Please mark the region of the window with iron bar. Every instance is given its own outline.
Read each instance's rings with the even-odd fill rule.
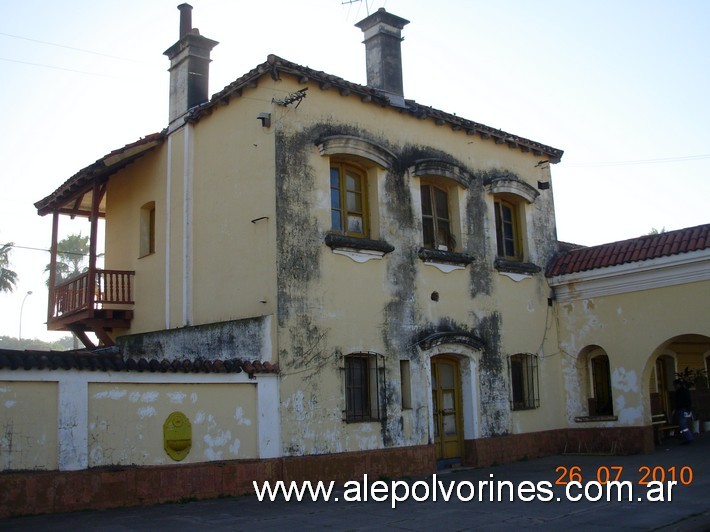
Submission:
[[[347,423],[379,420],[381,415],[381,393],[383,389],[384,369],[384,359],[382,355],[371,352],[348,354],[343,359],[344,382],[345,392],[345,419]]]
[[[508,358],[511,383],[511,410],[518,410],[533,409],[539,407],[539,399],[538,356],[525,353],[520,353],[513,355]]]

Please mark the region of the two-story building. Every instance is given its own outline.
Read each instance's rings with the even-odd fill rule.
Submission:
[[[395,475],[430,472],[451,464],[481,465],[561,452],[603,440],[613,452],[643,452],[653,446],[649,398],[658,360],[675,347],[693,342],[691,366],[702,367],[710,351],[710,329],[696,317],[707,306],[708,226],[701,227],[702,243],[662,257],[691,258],[697,273],[678,283],[587,293],[578,289],[603,266],[611,277],[626,276],[622,260],[593,265],[578,258],[587,251],[557,242],[550,167],[561,160],[562,150],[407,100],[402,84],[401,33],[408,22],[381,9],[360,22],[367,54],[367,86],[359,85],[273,55],[210,98],[207,85],[210,50],[218,44],[192,29],[190,5],[182,4],[179,40],[165,52],[170,61],[170,107],[168,127],[100,158],[35,205],[40,215],[52,215],[54,257],[62,215],[87,217],[91,230],[91,261],[87,273],[59,284],[50,278],[49,329],[71,331],[85,342],[87,353],[2,355],[0,379],[28,413],[36,400],[54,406],[43,413],[41,428],[28,426],[27,453],[4,452],[3,469],[89,470],[106,466],[139,466],[134,475],[166,475],[203,470],[222,480],[202,491],[191,484],[144,496],[126,495],[131,503],[249,491],[251,479],[353,478],[364,473]],[[654,306],[659,299],[677,299],[679,308],[663,328]],[[99,220],[105,220],[105,266],[97,267]],[[628,344],[648,327],[658,334],[643,336],[641,355]],[[234,467],[242,484],[228,483],[224,467]],[[668,266],[661,257],[654,271]]]

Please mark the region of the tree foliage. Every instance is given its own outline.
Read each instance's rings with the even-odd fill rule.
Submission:
[[[10,251],[15,244],[11,242],[5,244],[0,247],[0,292],[12,292],[17,284],[18,276],[13,270],[9,269],[10,264],[9,257]]]
[[[60,351],[70,350],[74,348],[74,338],[71,336],[63,336],[54,341],[49,342],[37,339],[20,339],[8,336],[0,336],[0,349],[25,350],[34,350],[47,351],[51,350]]]
[[[79,234],[71,234],[57,243],[57,252],[55,274],[55,284],[59,284],[63,281],[81,274],[88,270],[88,256],[90,248],[89,240],[89,236],[82,236],[80,232]],[[51,272],[51,263],[45,267],[45,272]]]

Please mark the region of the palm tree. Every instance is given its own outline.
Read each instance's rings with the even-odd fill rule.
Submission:
[[[74,234],[68,236],[57,243],[57,252],[55,274],[55,284],[58,284],[67,279],[83,273],[88,269],[86,265],[87,257],[89,253],[89,236],[82,236],[80,232],[78,235]],[[50,272],[51,268],[51,263],[45,267],[45,272]]]
[[[13,271],[9,269],[9,252],[15,244],[11,242],[5,244],[0,247],[0,292],[12,292],[16,286],[18,275]]]

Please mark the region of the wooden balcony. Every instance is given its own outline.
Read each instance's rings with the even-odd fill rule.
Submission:
[[[132,283],[135,272],[131,271],[109,270],[96,269],[93,273],[90,271],[62,282],[50,290],[49,299],[48,330],[69,331],[77,335],[88,348],[94,345],[86,336],[85,332],[92,332],[96,334],[102,345],[113,345],[113,340],[109,334],[114,329],[130,328],[133,311]]]

